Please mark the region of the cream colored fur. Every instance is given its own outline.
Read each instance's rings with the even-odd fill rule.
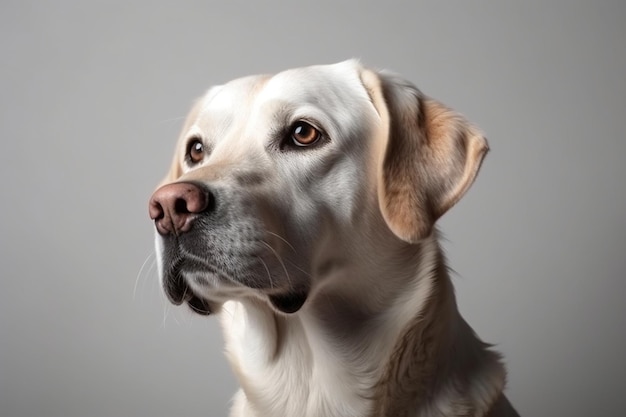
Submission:
[[[160,275],[168,281],[172,252],[177,260],[195,259],[196,265],[176,272],[194,296],[203,299],[220,318],[226,342],[226,354],[242,387],[233,400],[231,417],[517,416],[504,395],[505,371],[498,355],[479,339],[459,314],[434,222],[458,201],[472,184],[488,147],[481,133],[466,120],[393,74],[368,70],[355,60],[332,65],[301,68],[270,76],[248,77],[214,88],[198,101],[185,124],[166,183],[192,181],[215,191],[218,210],[224,210],[224,223],[196,219],[197,246],[178,237],[156,235]],[[309,122],[324,133],[319,142],[305,149],[288,144],[289,126],[300,119]],[[191,138],[201,138],[207,150],[203,161],[193,166],[184,155]],[[292,293],[305,294],[305,302],[292,313],[274,300]],[[242,274],[213,272],[226,262]],[[256,278],[244,279],[251,264],[261,272]],[[253,257],[261,258],[262,269]]]

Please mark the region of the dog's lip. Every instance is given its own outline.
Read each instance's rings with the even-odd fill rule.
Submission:
[[[192,295],[187,285],[182,278],[177,276],[174,282],[168,279],[165,284],[163,289],[165,294],[167,298],[172,304],[176,305],[180,305],[184,302],[188,300]]]
[[[180,305],[186,302],[194,312],[205,315],[210,314],[210,309],[206,301],[194,294],[182,275],[180,269],[180,263],[170,270],[169,277],[165,278],[164,292],[168,300],[175,305]]]
[[[168,300],[174,305],[179,306],[186,303],[192,311],[200,315],[210,315],[215,311],[212,307],[212,303],[234,297],[249,295],[255,291],[258,295],[265,293],[269,301],[276,310],[285,314],[293,314],[300,310],[308,297],[308,289],[304,288],[294,289],[284,289],[261,287],[253,287],[234,281],[223,275],[209,270],[199,270],[203,265],[197,266],[197,259],[179,256],[166,271],[163,281],[163,289]],[[206,279],[203,274],[215,274],[216,278],[227,279],[223,282],[224,286],[212,287]],[[209,300],[201,294],[206,291],[200,289],[205,286],[212,292]],[[194,281],[192,286],[187,279]],[[194,276],[186,276],[190,273]]]
[[[169,286],[165,291],[167,297],[172,304],[179,305],[186,303],[194,313],[202,315],[209,315],[212,311],[209,302],[203,298],[195,295],[186,283],[183,283],[179,286]]]
[[[211,308],[208,302],[202,298],[193,295],[186,301],[191,310],[196,313],[202,315],[209,315],[212,313]]]
[[[273,306],[280,311],[286,314],[292,314],[297,312],[303,305],[306,301],[308,297],[308,291],[293,291],[285,294],[280,294],[270,295],[269,299]]]

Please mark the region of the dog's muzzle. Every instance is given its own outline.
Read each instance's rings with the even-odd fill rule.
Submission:
[[[159,188],[152,196],[149,203],[149,213],[151,218],[155,223],[156,230],[163,237],[172,236],[179,236],[190,231],[195,218],[201,213],[210,211],[214,202],[214,197],[207,188],[200,184],[192,182],[179,182],[165,185]],[[170,302],[176,305],[186,302],[193,311],[199,314],[206,315],[211,314],[211,309],[207,301],[194,295],[178,271],[175,277],[164,282],[164,290]],[[174,269],[179,269],[175,265]]]
[[[163,289],[170,302],[176,305],[187,303],[194,312],[206,315],[212,312],[211,303],[193,291],[186,279],[187,275],[202,271],[219,276],[221,272],[213,265],[211,269],[198,258],[211,255],[215,248],[202,246],[202,235],[210,233],[214,239],[217,233],[226,234],[233,232],[222,227],[218,229],[213,228],[218,217],[218,206],[215,192],[211,192],[204,184],[196,182],[178,182],[161,186],[152,196],[149,203],[149,213],[159,235],[164,242],[163,267]],[[292,288],[279,294],[274,291],[268,293],[269,300],[276,309],[285,313],[296,313],[307,300],[308,288]],[[257,274],[267,270],[269,260],[262,261],[254,266],[258,271],[243,271],[243,277],[247,273]],[[227,276],[237,276],[239,271],[230,269],[223,271]],[[254,280],[243,284],[251,288],[264,289],[255,285]],[[180,255],[181,251],[194,254],[192,256]]]

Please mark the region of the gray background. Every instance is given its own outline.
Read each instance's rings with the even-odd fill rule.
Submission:
[[[224,416],[236,384],[222,354],[222,340],[215,318],[201,318],[165,303],[157,282],[152,255],[152,226],[147,215],[147,200],[168,167],[178,131],[191,102],[209,86],[239,76],[355,57],[372,66],[396,70],[428,93],[460,111],[486,131],[492,148],[475,185],[466,196],[441,222],[462,312],[483,339],[494,343],[505,354],[510,372],[508,395],[525,416],[623,415],[626,404],[626,302],[626,217],[626,139],[626,1],[561,1],[385,3],[344,2],[311,4],[178,2],[32,2],[3,0],[0,10],[0,333],[0,416]]]

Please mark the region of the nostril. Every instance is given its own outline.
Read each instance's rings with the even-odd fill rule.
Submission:
[[[185,214],[190,213],[190,212],[187,206],[187,201],[183,198],[177,198],[174,204],[174,209],[175,213],[181,214]]]
[[[200,213],[206,211],[211,200],[212,200],[210,191],[204,187],[199,186],[190,182],[189,186],[181,196],[182,202],[177,201],[175,207],[178,212],[179,209],[181,213]]]
[[[153,198],[150,202],[149,207],[149,214],[151,219],[154,220],[158,220],[163,218],[164,216],[164,210],[161,204]]]

